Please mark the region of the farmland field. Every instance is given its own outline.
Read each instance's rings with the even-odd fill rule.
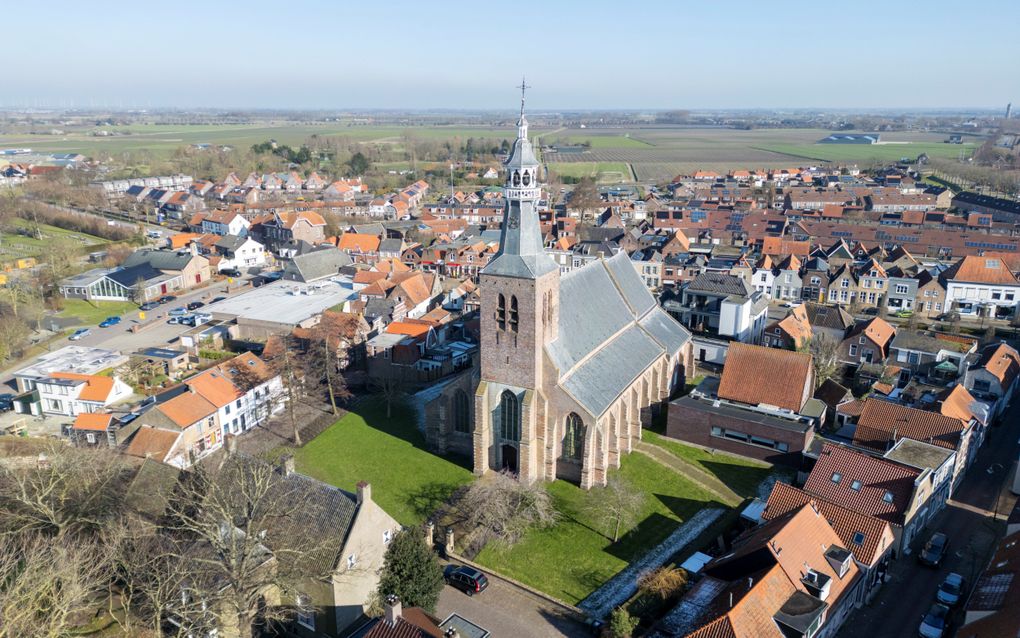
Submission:
[[[951,144],[923,142],[900,143],[867,145],[815,144],[770,144],[759,149],[786,154],[791,156],[814,160],[839,162],[848,161],[858,162],[877,161],[895,161],[903,157],[914,158],[921,153],[925,153],[932,157],[957,158],[962,153],[967,158],[975,148],[975,144]]]
[[[611,183],[629,182],[633,179],[628,163],[619,162],[571,162],[567,163],[549,163],[549,170],[562,176],[579,178],[584,177],[596,177],[598,182]]]

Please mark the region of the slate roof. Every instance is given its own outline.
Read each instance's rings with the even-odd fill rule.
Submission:
[[[235,252],[250,238],[246,235],[242,236],[238,235],[223,235],[215,243],[216,247],[222,248],[231,252]]]
[[[735,342],[729,346],[717,394],[721,398],[751,405],[768,404],[798,412],[802,409],[806,396],[804,390],[813,380],[812,356],[808,354]]]
[[[832,307],[814,303],[805,303],[804,306],[810,322],[813,327],[826,328],[842,331],[846,331],[849,328],[854,325],[854,317],[839,307]]]
[[[893,524],[903,525],[906,512],[909,508],[915,480],[921,471],[845,447],[826,442],[804,486],[804,491],[856,512],[878,518]]]
[[[559,338],[545,347],[560,375],[560,383],[572,396],[595,416],[600,416],[636,378],[661,356],[675,354],[690,338],[690,333],[658,307],[623,251],[607,259],[601,259],[563,275],[560,284]]]
[[[735,275],[711,272],[705,272],[698,275],[687,285],[686,291],[696,293],[705,293],[722,295],[750,296],[752,289],[749,284],[743,279]]]
[[[823,381],[814,392],[813,397],[825,403],[830,409],[834,409],[849,396],[852,397],[849,390],[830,378]]]
[[[892,343],[893,348],[910,350],[927,353],[936,354],[942,350],[951,350],[965,352],[970,348],[962,344],[949,342],[939,339],[932,335],[916,330],[909,330],[903,329],[897,331]]]
[[[347,253],[332,247],[327,247],[294,256],[284,267],[284,278],[306,282],[313,281],[337,275],[342,267],[351,265],[353,261]]]
[[[142,249],[134,252],[123,262],[122,267],[127,268],[141,264],[147,264],[151,267],[158,270],[171,270],[176,271],[183,270],[195,256],[188,252],[181,252],[161,250]]]
[[[107,277],[127,288],[133,288],[140,280],[146,282],[163,276],[163,273],[146,263],[140,263],[133,266],[116,270],[108,274]]]

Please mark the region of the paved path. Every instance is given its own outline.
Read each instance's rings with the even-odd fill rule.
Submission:
[[[489,587],[479,595],[470,597],[458,590],[446,585],[441,595],[437,609],[437,615],[442,621],[451,614],[456,613],[489,631],[493,638],[541,638],[562,636],[577,638],[591,635],[587,628],[562,608],[486,571],[490,583]]]
[[[945,509],[919,538],[918,543],[923,543],[936,530],[946,533],[950,540],[949,552],[943,565],[935,570],[918,565],[915,555],[902,557],[890,564],[891,582],[886,583],[871,604],[854,613],[839,634],[839,638],[897,638],[916,635],[921,617],[931,605],[938,586],[948,572],[963,574],[969,589],[986,565],[1004,530],[1003,520],[1018,498],[1009,492],[1020,430],[1020,401],[1014,401],[997,426],[993,426],[973,465]],[[962,612],[954,613],[954,631],[959,628]]]

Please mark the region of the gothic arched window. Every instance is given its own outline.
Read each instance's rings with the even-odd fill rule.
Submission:
[[[525,187],[529,186],[531,181],[531,176],[529,171],[525,171],[523,174],[522,182]]]
[[[454,431],[461,433],[470,433],[470,421],[469,402],[467,394],[462,390],[457,390],[454,395],[453,402],[453,415]]]
[[[512,185],[515,187],[520,186],[521,182],[521,176],[519,171],[514,171],[512,179]]]
[[[575,461],[580,461],[582,457],[585,433],[585,427],[580,417],[575,413],[571,413],[567,416],[566,425],[562,442],[562,455],[564,459]]]
[[[506,301],[504,296],[501,292],[498,296],[496,317],[499,329],[505,330],[506,326]]]
[[[505,389],[500,398],[500,433],[501,439],[508,441],[519,441],[521,433],[520,413],[518,400],[514,393]]]
[[[512,296],[510,306],[509,321],[510,329],[515,332],[518,330],[519,321],[518,304],[516,296]]]

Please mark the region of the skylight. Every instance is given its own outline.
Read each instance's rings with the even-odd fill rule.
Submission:
[[[851,485],[851,489],[855,490],[856,491],[860,491],[862,484],[859,480],[854,480]]]
[[[837,472],[838,473],[833,473],[831,477],[832,482],[837,484],[840,483],[841,479],[841,474]]]

